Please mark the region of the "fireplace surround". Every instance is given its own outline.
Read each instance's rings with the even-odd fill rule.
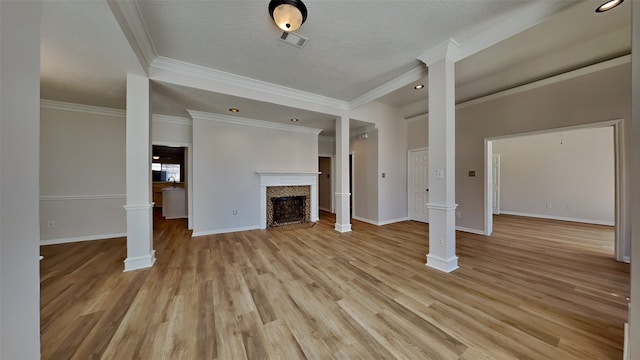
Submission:
[[[269,187],[290,187],[283,196],[296,196],[307,195],[304,193],[300,193],[301,189],[308,188],[308,198],[306,206],[306,215],[308,216],[306,220],[314,222],[318,221],[318,194],[317,183],[319,172],[297,172],[275,171],[256,171],[260,178],[260,229],[266,229],[268,225],[267,212],[268,203],[272,202],[267,195]]]

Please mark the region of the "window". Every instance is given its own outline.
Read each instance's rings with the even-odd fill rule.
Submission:
[[[152,163],[153,181],[164,181],[162,182],[170,181],[181,182],[180,175],[180,170],[181,164],[170,164],[156,163]]]

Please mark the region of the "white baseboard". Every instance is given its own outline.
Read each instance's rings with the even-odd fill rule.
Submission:
[[[260,229],[259,225],[253,225],[255,226],[251,226],[234,228],[219,229],[193,232],[192,237],[211,235],[236,232],[247,231],[253,230]]]
[[[624,335],[623,360],[628,360],[630,359],[629,350],[630,346],[629,341],[629,328],[628,323],[624,323]]]
[[[574,218],[557,216],[540,214],[534,214],[515,212],[502,210],[500,214],[508,215],[512,215],[526,217],[540,218],[547,219],[565,221],[584,223],[590,224],[611,226],[615,226],[615,222],[609,221],[604,221],[589,219]]]
[[[458,263],[458,257],[454,256],[446,259],[432,254],[427,254],[427,261],[426,266],[436,269],[443,272],[449,273],[459,268]]]
[[[341,233],[349,232],[353,229],[351,229],[351,224],[341,224],[335,223],[335,230]]]
[[[116,238],[125,237],[127,236],[127,233],[118,233],[114,234],[105,234],[88,236],[80,237],[64,238],[44,240],[40,240],[40,246],[49,245],[78,242],[86,241],[101,240]]]
[[[380,222],[356,216],[352,216],[353,219],[356,220],[364,222],[378,226],[381,226],[399,222],[411,220],[407,217],[401,218],[388,220]]]
[[[399,218],[395,219],[387,220],[379,222],[377,224],[381,226],[390,224],[404,221],[408,221],[410,220],[409,217],[402,217],[404,218]]]
[[[375,225],[379,225],[377,221],[372,220],[356,216],[352,216],[352,219],[367,223]]]
[[[630,263],[630,258],[629,256],[625,256],[624,258],[623,256],[623,262],[631,264]]]
[[[481,230],[469,228],[458,226],[456,226],[456,231],[459,231],[471,233],[481,235],[485,235],[485,234],[484,230]]]
[[[152,267],[156,260],[155,255],[155,250],[152,250],[150,254],[148,255],[133,257],[129,257],[125,259],[124,264],[124,272],[125,272]]]

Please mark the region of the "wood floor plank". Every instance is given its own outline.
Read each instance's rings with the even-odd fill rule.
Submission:
[[[501,215],[495,217],[493,237],[457,232],[457,251],[461,268],[447,275],[425,266],[425,256],[428,252],[428,224],[409,221],[380,226],[354,221],[352,233],[336,233],[333,215],[322,212],[320,221],[310,228],[290,230],[257,230],[192,238],[184,219],[168,220],[155,216],[154,239],[157,261],[151,269],[122,273],[127,244],[124,238],[41,247],[41,327],[42,359],[230,359],[442,359],[481,360],[542,359],[577,360],[621,358],[629,292],[629,265],[614,261],[612,227]]]

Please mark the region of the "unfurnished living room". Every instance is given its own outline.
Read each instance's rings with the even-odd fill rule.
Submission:
[[[544,1],[540,0],[382,1],[268,0],[257,1],[170,0],[4,1],[0,1],[0,336],[0,359],[635,359],[640,357],[640,292],[638,263],[640,259],[640,197],[636,187],[640,166],[640,90],[640,61],[631,52],[640,45],[640,6],[632,0]]]

